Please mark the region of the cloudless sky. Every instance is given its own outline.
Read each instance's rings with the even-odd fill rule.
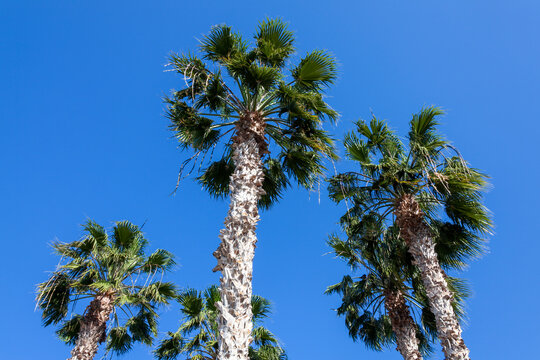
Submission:
[[[219,279],[211,270],[216,263],[211,254],[218,245],[218,234],[227,210],[227,201],[211,199],[191,178],[183,181],[177,195],[171,196],[180,162],[184,159],[167,129],[161,97],[172,88],[182,88],[182,78],[164,70],[169,52],[195,50],[198,41],[214,24],[227,23],[249,38],[264,17],[282,17],[296,33],[299,56],[312,49],[328,49],[339,59],[339,80],[328,93],[328,102],[342,115],[337,127],[326,127],[339,139],[351,127],[351,121],[377,114],[404,136],[412,114],[425,105],[439,105],[447,110],[441,129],[471,164],[491,175],[493,187],[486,197],[486,204],[494,213],[496,227],[488,255],[472,264],[462,276],[470,280],[474,293],[468,304],[469,321],[464,327],[464,338],[474,359],[529,359],[538,358],[539,238],[538,234],[540,106],[540,2],[532,0],[446,1],[395,0],[367,1],[69,1],[3,0],[0,5],[0,169],[0,225],[3,245],[0,257],[1,305],[2,313],[0,359],[67,359],[70,349],[55,338],[54,329],[41,327],[40,313],[34,310],[34,289],[59,262],[48,246],[53,240],[74,241],[82,235],[80,224],[89,217],[106,226],[124,218],[143,225],[151,248],[161,247],[174,252],[180,265],[169,278],[181,286],[202,289]],[[292,188],[278,205],[262,214],[255,259],[254,292],[271,299],[275,311],[266,325],[281,339],[291,359],[401,359],[393,348],[378,354],[349,339],[343,319],[334,316],[339,297],[322,295],[325,288],[341,279],[348,269],[327,253],[326,235],[337,230],[337,220],[345,209],[330,202],[323,185],[319,193]],[[161,314],[160,333],[176,329],[179,323],[178,307],[172,306]],[[124,358],[150,359],[150,348],[139,347]],[[439,350],[433,359],[444,358]]]

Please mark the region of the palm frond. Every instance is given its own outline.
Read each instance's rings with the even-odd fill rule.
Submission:
[[[285,61],[294,51],[294,37],[292,32],[288,30],[288,25],[279,19],[267,19],[260,23],[255,37],[257,49],[257,57],[264,65],[275,67],[281,67],[284,65]]]
[[[185,344],[183,337],[180,333],[173,333],[169,332],[168,337],[164,339],[160,342],[158,346],[153,352],[154,356],[159,360],[174,360],[181,354],[181,350]]]
[[[139,342],[143,343],[147,345],[152,345],[153,340],[153,336],[157,336],[157,321],[154,313],[151,312],[144,309],[141,309],[137,314],[126,321],[127,328],[131,334],[131,337],[134,342]]]
[[[69,345],[74,345],[77,340],[79,335],[82,316],[77,314],[73,316],[70,320],[64,321],[62,325],[57,329],[56,333],[60,340],[64,342]]]
[[[204,54],[204,58],[212,60],[225,62],[233,57],[238,53],[245,52],[247,47],[242,40],[240,35],[233,32],[229,26],[225,25],[217,25],[212,28],[209,34],[204,36],[201,41],[201,49]]]
[[[326,52],[320,50],[316,50],[308,54],[301,60],[299,64],[292,72],[292,76],[295,81],[295,85],[304,89],[313,89],[318,90],[333,83],[337,77],[337,71],[336,60]]]
[[[54,272],[47,282],[42,283],[38,285],[38,291],[37,300],[38,306],[43,310],[42,317],[43,325],[48,326],[52,324],[56,324],[63,320],[68,315],[68,309],[71,299],[71,290],[72,292],[71,281],[63,272]]]
[[[251,305],[254,322],[258,322],[265,318],[269,316],[271,312],[271,307],[270,302],[266,299],[257,295],[253,295],[251,301]]]
[[[141,254],[147,244],[147,242],[138,226],[135,225],[128,221],[118,221],[113,229],[113,243],[115,247],[122,251],[126,250],[131,251],[136,254]]]
[[[159,304],[168,304],[170,300],[177,296],[177,286],[170,282],[163,282],[159,281],[148,285],[139,290],[135,295],[139,298],[141,302],[153,302]]]
[[[147,272],[152,272],[158,269],[162,269],[160,270],[166,271],[170,270],[175,265],[174,256],[173,254],[163,249],[157,249],[155,252],[148,256],[141,269],[142,271]]]
[[[117,355],[121,355],[126,353],[131,350],[133,345],[133,341],[131,337],[128,333],[127,327],[116,327],[109,330],[107,338],[106,349],[106,353],[112,352]]]

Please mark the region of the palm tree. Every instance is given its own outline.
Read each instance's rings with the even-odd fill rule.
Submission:
[[[71,353],[71,360],[88,360],[94,357],[101,343],[106,342],[106,351],[121,354],[129,351],[136,341],[150,346],[157,331],[157,308],[176,296],[175,285],[161,280],[164,274],[174,265],[173,255],[161,248],[146,257],[145,252],[147,242],[140,228],[127,221],[117,222],[113,228],[110,237],[104,228],[89,220],[84,226],[86,233],[81,240],[68,243],[55,242],[52,246],[56,253],[62,257],[60,264],[47,281],[38,285],[37,304],[42,311],[43,326],[61,324],[56,332],[60,339],[71,345],[75,345]],[[82,314],[74,313],[76,302],[90,298],[90,302]]]
[[[386,227],[382,219],[375,213],[369,213],[358,219],[355,215],[359,209],[353,205],[341,219],[341,224],[348,240],[341,240],[335,235],[330,237],[329,244],[336,255],[346,261],[353,271],[363,269],[366,273],[355,279],[348,275],[344,276],[341,282],[329,287],[325,293],[337,293],[342,295],[342,303],[337,310],[338,315],[345,315],[346,325],[353,340],[361,339],[368,347],[379,351],[395,342],[398,350],[405,360],[421,359],[422,355],[431,352],[431,345],[437,333],[433,320],[433,315],[429,309],[424,287],[419,280],[418,269],[413,265],[405,244],[399,237],[399,229],[395,226]],[[466,288],[461,280],[448,277],[447,280],[454,299],[452,304],[457,314],[463,316],[462,301],[467,294]],[[437,247],[444,259],[453,259],[463,257],[463,248],[456,248],[450,236],[438,238]],[[442,262],[443,266],[453,267],[453,261]]]
[[[487,185],[486,176],[475,169],[469,167],[453,147],[436,132],[437,117],[443,114],[442,110],[429,106],[412,117],[407,148],[387,125],[374,117],[369,124],[362,121],[357,123],[357,132],[365,139],[361,139],[354,133],[349,133],[344,140],[348,157],[360,164],[360,171],[341,174],[332,179],[329,188],[332,198],[337,201],[352,198],[363,212],[375,211],[387,218],[393,215],[415,264],[419,269],[429,302],[430,308],[436,319],[437,330],[446,358],[460,360],[469,359],[469,351],[462,338],[460,326],[451,305],[452,294],[449,290],[435,250],[434,233],[430,222],[438,221],[477,242],[490,231],[492,224],[488,210],[481,204],[482,192]]]
[[[335,120],[338,114],[324,102],[322,91],[336,79],[336,64],[332,57],[320,50],[309,53],[286,72],[286,66],[295,50],[293,34],[281,20],[267,20],[260,23],[252,47],[226,25],[215,26],[200,42],[201,58],[191,54],[170,56],[173,69],[183,76],[186,86],[183,90],[173,92],[171,97],[166,99],[171,127],[182,149],[192,149],[193,155],[180,167],[179,180],[186,165],[201,169],[197,180],[215,197],[230,195],[230,207],[220,235],[221,242],[214,254],[218,262],[214,270],[222,273],[220,284],[221,301],[216,304],[219,310],[219,359],[247,359],[252,330],[251,307],[253,257],[256,240],[255,229],[259,220],[258,205],[266,208],[281,197],[283,192],[293,181],[304,187],[310,188],[324,172],[323,161],[325,157],[335,158],[332,141],[321,127],[324,119]],[[216,162],[213,157],[216,149],[222,153]]]
[[[167,338],[163,340],[154,352],[157,359],[162,360],[174,360],[181,356],[187,360],[218,360],[218,311],[216,305],[220,299],[220,295],[217,286],[211,286],[202,293],[192,289],[185,290],[178,298],[183,316],[183,323],[175,333],[169,332]],[[273,334],[259,323],[270,314],[270,304],[267,300],[259,296],[253,296],[251,304],[253,315],[254,327],[252,334],[254,341],[249,350],[249,360],[286,360],[286,353],[279,345],[277,340]]]

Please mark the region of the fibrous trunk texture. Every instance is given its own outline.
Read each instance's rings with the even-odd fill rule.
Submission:
[[[220,288],[221,300],[216,304],[219,311],[218,323],[219,329],[219,341],[218,360],[247,360],[249,347],[252,340],[252,311],[251,306],[253,261],[256,238],[256,226],[259,220],[258,207],[258,201],[263,193],[262,185],[264,177],[261,157],[266,150],[266,143],[264,139],[264,121],[255,114],[247,114],[239,120],[233,140],[233,160],[235,168],[230,180],[230,207],[224,223],[225,227],[220,234],[221,244],[214,253],[218,263],[214,271],[221,270]]]
[[[397,349],[401,354],[405,360],[421,360],[422,357],[419,351],[419,343],[416,334],[416,326],[410,314],[410,310],[406,303],[402,292],[398,291],[388,291],[385,295],[385,306],[391,321],[392,328],[396,337]]]
[[[413,195],[405,195],[398,201],[395,213],[397,223],[401,231],[401,235],[407,244],[409,253],[412,255],[414,264],[419,268],[424,286],[428,297],[430,309],[435,317],[438,334],[446,360],[470,360],[469,351],[462,338],[462,331],[452,307],[452,295],[448,288],[445,277],[438,260],[431,232],[424,220],[424,215]]]
[[[106,325],[114,306],[113,302],[115,298],[110,294],[99,294],[94,298],[86,309],[85,314],[81,321],[81,325],[80,330],[76,344],[74,348],[71,352],[71,358],[68,360],[91,360],[97,352],[100,344],[106,340]]]

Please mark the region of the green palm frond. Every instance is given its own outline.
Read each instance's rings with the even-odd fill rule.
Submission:
[[[180,355],[183,348],[185,344],[182,335],[179,333],[173,333],[169,332],[168,337],[164,339],[160,342],[158,346],[153,352],[154,356],[159,360],[174,360]]]
[[[320,153],[312,151],[307,151],[296,148],[294,149],[289,149],[280,154],[285,172],[291,177],[296,180],[297,183],[306,188],[312,188],[318,177],[323,175],[326,169],[322,163],[322,157]]]
[[[204,295],[206,308],[212,313],[217,312],[217,309],[215,305],[220,299],[220,295],[219,290],[217,286],[213,285],[206,289],[205,288]]]
[[[141,270],[145,272],[152,272],[157,269],[161,269],[165,271],[171,270],[175,263],[173,254],[163,249],[157,249],[155,252],[148,256],[147,260],[142,266]]]
[[[132,349],[133,344],[133,340],[129,334],[126,327],[115,327],[110,330],[107,337],[106,352],[112,352],[117,355],[121,355],[126,353]]]
[[[92,249],[94,251],[107,245],[108,237],[107,233],[103,227],[91,220],[88,220],[83,226],[84,230],[88,232],[89,236],[85,240],[93,244]]]
[[[156,317],[154,313],[144,309],[141,309],[137,314],[126,321],[126,325],[130,333],[133,340],[134,341],[143,343],[147,345],[152,345],[153,337],[157,335],[157,322]]]
[[[197,290],[193,289],[187,289],[182,292],[178,297],[178,301],[182,307],[181,312],[189,317],[200,317],[203,312],[205,307],[205,303],[200,294]]]
[[[233,32],[229,26],[225,25],[217,25],[212,28],[209,34],[204,36],[201,41],[201,50],[203,51],[205,60],[206,59],[225,62],[235,56],[237,53],[245,51],[247,47],[243,42],[240,35]]]
[[[270,208],[272,204],[276,203],[281,198],[283,193],[290,185],[289,181],[283,170],[282,164],[276,159],[269,158],[265,163],[264,172],[263,189],[265,193],[261,197],[259,200],[259,207],[266,209]]]
[[[82,317],[81,315],[75,314],[71,319],[66,321],[61,325],[56,332],[56,335],[64,342],[69,345],[74,345],[78,339],[80,328]]]
[[[263,346],[270,345],[275,346],[279,343],[278,342],[274,335],[269,330],[262,326],[258,326],[253,329],[253,343],[258,346]]]
[[[385,315],[378,317],[373,316],[370,312],[364,312],[363,314],[359,315],[353,312],[349,312],[346,317],[346,325],[349,330],[349,334],[354,341],[360,340],[364,343],[366,347],[372,350],[381,351],[392,344],[394,336],[389,318]]]
[[[335,59],[327,53],[319,49],[308,54],[301,60],[299,65],[292,71],[292,75],[295,81],[295,85],[300,88],[307,89],[319,90],[324,87],[333,84],[337,77],[337,68]]]
[[[436,249],[441,265],[447,268],[464,269],[467,265],[467,261],[481,257],[486,251],[485,239],[484,239],[460,225],[447,222],[433,221],[431,227],[434,234],[434,238]]]
[[[253,295],[251,301],[251,305],[252,309],[253,319],[256,322],[258,322],[269,316],[271,312],[271,307],[270,302],[266,299],[257,295]]]
[[[176,298],[177,292],[177,288],[173,283],[169,282],[163,282],[159,281],[148,285],[142,288],[136,295],[148,301],[154,302],[158,304],[168,304],[170,299]]]
[[[42,317],[43,325],[48,326],[52,324],[56,324],[63,320],[67,316],[69,307],[71,300],[71,293],[72,289],[71,285],[71,281],[67,275],[61,272],[54,272],[47,282],[42,283],[38,285],[38,293],[37,298],[38,306],[43,310]]]
[[[283,349],[279,347],[270,345],[263,345],[256,349],[252,348],[249,349],[249,360],[286,360],[287,356]]]
[[[282,67],[284,64],[286,59],[295,51],[294,46],[294,36],[292,32],[288,30],[288,25],[279,19],[267,19],[259,24],[258,30],[255,36],[257,49],[257,57],[264,65],[275,67]]]
[[[138,254],[142,253],[147,243],[142,234],[138,226],[133,224],[128,221],[121,221],[116,223],[115,227],[113,229],[113,239],[112,244],[121,251],[133,251],[133,253]]]
[[[228,195],[229,189],[230,177],[234,171],[234,167],[231,156],[229,155],[219,160],[212,162],[207,168],[203,170],[202,174],[198,176],[197,180],[209,194],[217,198],[220,198]]]
[[[206,150],[213,146],[215,142],[220,136],[220,131],[215,129],[213,120],[203,116],[199,116],[197,110],[186,103],[178,100],[166,98],[165,101],[171,105],[167,109],[167,115],[171,122],[170,129],[175,132],[175,136],[181,147],[185,148],[192,147],[197,150]]]
[[[244,84],[250,89],[256,91],[259,93],[262,91],[257,91],[258,88],[265,89],[269,89],[275,85],[280,78],[280,74],[279,69],[269,66],[260,66],[256,64],[250,64],[242,78]]]

